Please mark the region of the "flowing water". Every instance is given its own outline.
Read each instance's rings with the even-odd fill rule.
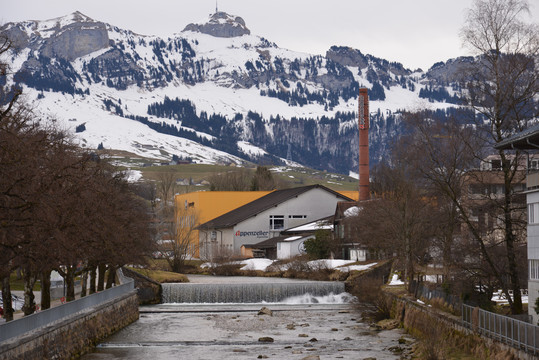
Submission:
[[[321,289],[314,290],[314,282],[300,282],[271,279],[229,278],[190,278],[198,286],[209,285],[213,292],[226,293],[226,297],[194,291],[195,287],[173,286],[163,290],[164,299],[174,302],[140,307],[140,319],[98,345],[95,351],[82,357],[86,360],[95,359],[248,359],[262,358],[283,359],[302,359],[310,355],[317,355],[321,359],[362,359],[371,357],[378,359],[399,359],[399,338],[405,336],[401,330],[377,331],[362,320],[356,305],[348,303],[353,298],[348,294],[330,292],[326,283],[319,283]],[[209,303],[210,299],[226,299],[233,299],[234,303]],[[264,306],[272,310],[272,315],[258,315],[258,311]],[[194,295],[175,297],[179,289]],[[291,298],[281,299],[283,293],[292,294]],[[245,291],[250,287],[256,287],[257,291]],[[268,288],[259,289],[265,282]],[[307,288],[311,293],[300,293]],[[187,301],[180,304],[179,299]],[[292,290],[295,285],[298,290]]]
[[[198,284],[194,283],[176,284],[162,284],[162,295],[163,303],[243,303],[280,302],[289,298],[309,294],[315,297],[333,294],[339,294],[344,292],[344,284],[339,282],[300,282],[278,283],[246,283],[218,284]]]

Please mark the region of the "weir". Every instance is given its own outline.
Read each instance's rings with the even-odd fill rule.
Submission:
[[[303,295],[308,294],[314,297],[326,296],[332,294],[340,294],[345,292],[344,283],[340,282],[298,281],[297,282],[235,283],[222,283],[216,284],[202,283],[168,283],[162,284],[162,303],[255,303],[266,302],[270,303],[281,302],[286,299]]]

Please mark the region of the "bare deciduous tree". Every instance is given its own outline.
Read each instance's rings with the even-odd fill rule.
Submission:
[[[478,55],[478,59],[462,73],[466,86],[465,102],[478,113],[477,122],[477,135],[487,143],[494,144],[500,142],[513,133],[526,127],[529,120],[537,118],[539,109],[536,103],[539,86],[537,59],[539,55],[539,26],[534,23],[526,23],[523,18],[529,11],[528,1],[524,0],[476,0],[470,10],[461,34],[464,44]],[[522,303],[520,293],[520,276],[517,264],[516,249],[518,226],[514,221],[514,191],[520,154],[517,152],[510,158],[505,150],[499,150],[498,154],[501,159],[504,185],[504,195],[502,201],[495,205],[504,213],[499,219],[503,222],[504,242],[508,267],[509,283],[507,287],[514,291],[514,299],[508,298],[513,313],[517,314],[522,312]]]
[[[210,184],[210,189],[213,191],[246,191],[250,190],[251,182],[251,175],[250,171],[244,168],[242,168],[229,171],[224,173],[220,173],[212,175],[209,180]]]
[[[403,162],[392,167],[381,165],[373,171],[373,189],[377,195],[374,200],[360,204],[363,209],[359,212],[358,219],[361,225],[361,231],[359,235],[360,242],[372,249],[379,249],[387,253],[396,253],[404,265],[405,275],[405,280],[410,290],[415,273],[415,265],[423,262],[428,252],[429,244],[434,232],[431,201],[422,190],[420,185],[412,176]]]
[[[12,320],[12,308],[10,301],[9,275],[15,268],[22,268],[25,288],[25,303],[23,309],[26,315],[36,311],[32,287],[37,279],[42,279],[42,305],[46,308],[50,304],[49,279],[51,270],[55,269],[62,273],[66,281],[69,301],[74,298],[74,276],[85,266],[108,265],[111,270],[128,263],[141,263],[150,250],[151,241],[148,231],[149,219],[147,206],[130,192],[125,181],[118,176],[116,170],[107,166],[106,162],[96,160],[95,156],[75,146],[64,133],[43,127],[38,118],[21,99],[19,90],[10,86],[0,86],[0,274],[6,320]],[[8,67],[4,61],[0,67],[0,83],[10,84]],[[9,42],[0,42],[0,56],[9,49]]]

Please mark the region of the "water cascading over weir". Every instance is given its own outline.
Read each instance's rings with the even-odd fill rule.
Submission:
[[[267,282],[250,282],[246,279],[245,282],[223,283],[176,283],[162,284],[162,303],[256,303],[267,302],[269,303],[280,302],[288,298],[296,297],[308,294],[314,297],[326,296],[332,294],[337,295],[345,292],[344,283],[340,282],[304,281],[296,281],[278,282],[273,279]]]

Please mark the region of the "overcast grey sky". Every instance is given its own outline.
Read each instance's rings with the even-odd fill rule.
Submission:
[[[421,68],[425,71],[436,62],[467,54],[461,46],[459,32],[464,22],[466,9],[471,7],[474,0],[258,0],[218,0],[218,10],[243,17],[252,34],[262,36],[282,47],[298,51],[324,55],[331,45],[349,46],[360,50],[365,54],[370,54],[391,61],[396,61],[411,69]],[[37,0],[16,0],[3,3],[0,15],[0,24],[24,20],[44,20],[62,16],[78,10],[91,18],[145,35],[169,36],[180,31],[189,23],[205,21],[215,10],[216,4],[215,0]],[[539,18],[539,3],[531,0],[532,16],[529,20],[537,22]]]

